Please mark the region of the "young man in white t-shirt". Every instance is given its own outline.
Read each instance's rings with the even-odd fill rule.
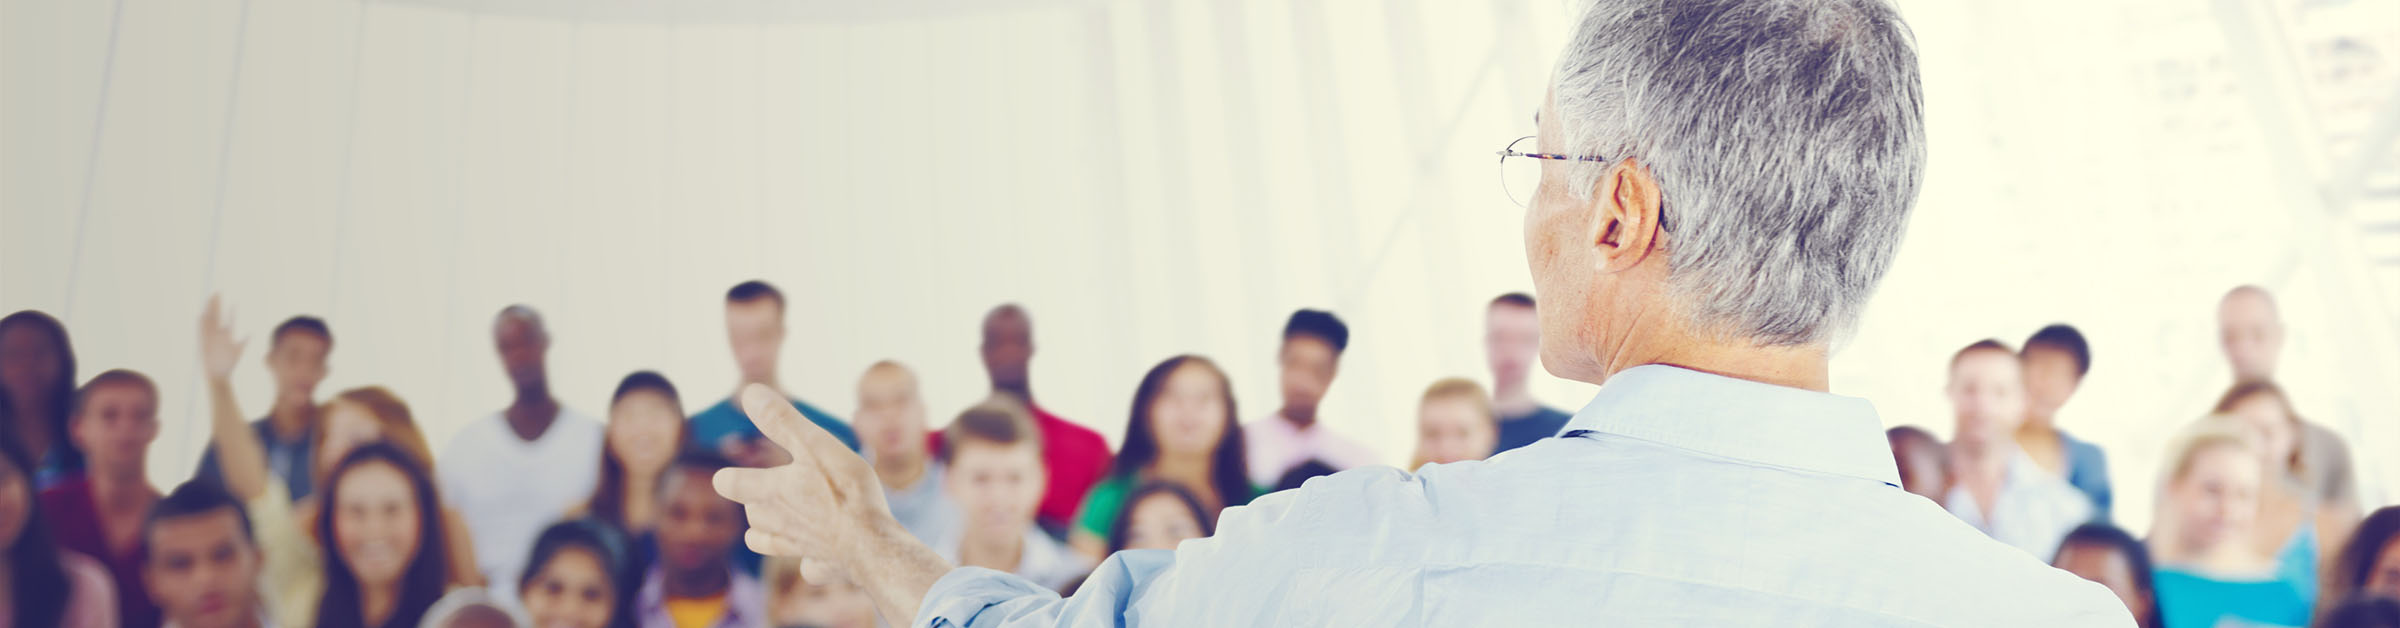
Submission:
[[[501,362],[516,394],[508,407],[468,424],[442,449],[437,466],[444,500],[463,517],[473,538],[478,569],[504,604],[514,606],[513,586],[538,533],[589,497],[596,485],[603,431],[602,422],[564,407],[549,393],[544,359],[551,340],[537,312],[520,304],[501,310],[494,323],[494,336]]]

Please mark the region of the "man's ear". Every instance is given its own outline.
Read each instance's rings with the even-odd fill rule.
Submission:
[[[1634,160],[1628,159],[1612,164],[1595,184],[1591,228],[1587,242],[1597,250],[1600,270],[1608,274],[1636,268],[1661,245],[1659,228],[1662,206],[1658,185],[1647,170]]]

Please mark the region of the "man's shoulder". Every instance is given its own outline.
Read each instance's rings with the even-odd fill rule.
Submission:
[[[1061,444],[1088,448],[1098,446],[1102,452],[1106,451],[1106,440],[1097,431],[1051,412],[1044,408],[1036,406],[1032,410],[1039,423],[1045,439],[1045,447],[1054,448]]]

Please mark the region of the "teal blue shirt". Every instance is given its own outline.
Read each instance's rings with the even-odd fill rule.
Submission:
[[[728,436],[738,436],[744,439],[759,439],[763,434],[735,404],[733,399],[728,398],[691,417],[690,430],[693,443],[713,449]],[[860,450],[860,444],[851,428],[842,419],[800,400],[791,398],[792,405],[805,417],[832,435],[854,452]]]

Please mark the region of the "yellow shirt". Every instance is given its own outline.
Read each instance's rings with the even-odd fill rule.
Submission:
[[[664,601],[664,607],[677,628],[709,628],[726,615],[727,607],[727,594],[721,593],[714,596],[702,598],[693,598],[667,597]]]

